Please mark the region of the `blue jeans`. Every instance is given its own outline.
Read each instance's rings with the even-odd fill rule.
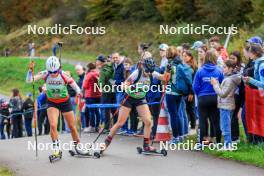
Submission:
[[[171,95],[167,94],[166,97],[166,102],[170,118],[170,122],[172,130],[173,136],[173,137],[178,138],[178,137],[183,135],[184,122],[182,117],[179,116],[179,110],[181,102],[182,96]]]
[[[0,114],[0,129],[1,139],[5,139],[6,137],[5,138],[4,127],[4,116],[3,118]]]
[[[232,110],[220,109],[220,125],[221,129],[224,139],[224,144],[225,146],[229,146],[230,145],[232,140],[231,139],[231,120],[233,113],[233,111]]]
[[[81,114],[81,122],[82,128],[85,128],[86,127],[86,123],[85,112],[80,112]]]
[[[32,136],[32,118],[25,118],[25,127],[27,134],[27,136]]]
[[[184,119],[183,120],[183,125],[184,123],[183,128],[182,134],[184,135],[188,134],[189,130],[189,123],[186,111],[186,104],[185,99],[186,101],[187,97],[183,97],[182,96],[179,110],[179,114],[180,118]]]
[[[93,127],[97,127],[95,128],[99,127],[100,121],[100,114],[98,109],[96,108],[88,108],[90,117],[90,126]],[[99,104],[100,102],[100,98],[85,98],[86,104]]]

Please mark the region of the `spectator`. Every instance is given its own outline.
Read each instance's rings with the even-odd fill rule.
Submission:
[[[208,49],[209,48],[205,45],[201,45],[203,46],[197,48],[198,58],[198,67],[201,67],[203,62],[205,58],[206,53]]]
[[[77,82],[77,85],[81,88],[82,88],[84,77],[85,79],[85,71],[83,67],[84,66],[82,66],[79,64],[75,66],[75,69],[77,74],[79,78]],[[81,112],[81,128],[84,129],[88,126],[86,126],[85,111],[85,106],[84,106],[81,111],[80,114]],[[83,89],[82,92],[83,90],[83,95],[85,95],[85,93]],[[89,113],[87,115],[89,120]],[[80,101],[84,101],[86,100],[82,100]]]
[[[232,150],[232,146],[231,145],[232,141],[231,134],[231,119],[233,115],[233,113],[235,109],[235,100],[234,96],[235,92],[241,81],[241,77],[238,74],[234,73],[235,67],[236,69],[236,63],[231,60],[226,60],[224,65],[223,70],[225,77],[220,86],[219,83],[215,78],[211,78],[211,85],[212,83],[214,89],[218,96],[218,107],[220,111],[220,124],[222,133],[224,137],[224,145],[223,150]]]
[[[216,50],[217,60],[217,65],[221,68],[223,68],[224,64],[224,60],[221,54],[222,48],[222,47],[218,42],[216,45],[215,43],[215,48],[214,49]]]
[[[23,104],[22,109],[24,113],[24,119],[25,127],[27,134],[27,136],[32,136],[32,122],[34,111],[33,113],[34,109],[34,106],[33,108],[34,104],[32,98],[32,93],[29,93],[28,92],[27,97]]]
[[[83,88],[85,91],[85,100],[86,104],[99,104],[100,102],[100,98],[102,94],[98,88],[98,84],[99,74],[98,70],[96,70],[96,65],[92,63],[89,63],[87,66],[88,69],[84,80],[83,83]],[[88,133],[92,133],[100,131],[99,130],[100,118],[99,109],[97,108],[87,108],[87,111],[89,111],[90,119],[90,125],[87,131]]]
[[[211,48],[213,48],[217,50],[221,50],[219,51],[219,55],[220,55],[222,60],[224,61],[228,58],[228,54],[226,50],[220,43],[220,38],[217,36],[213,36],[213,37],[209,39],[209,43]]]
[[[44,134],[49,134],[50,128],[50,127],[47,114],[47,101],[46,90],[46,86],[44,83],[44,85],[39,87],[39,94],[37,98],[38,116],[38,134],[41,135],[42,135],[43,129],[43,124],[44,126]]]
[[[199,144],[198,149],[200,148],[203,143],[204,138],[206,135],[206,129],[207,119],[209,118],[210,121],[213,126],[213,136],[216,136],[216,142],[219,143],[221,142],[221,134],[219,116],[219,111],[217,107],[217,96],[215,91],[210,83],[210,81],[212,77],[216,79],[221,83],[222,83],[223,78],[223,74],[221,70],[216,66],[217,60],[217,56],[215,55],[215,51],[211,50],[210,50],[206,52],[206,53],[202,68],[199,68],[195,76],[193,84],[193,89],[195,93],[198,97],[198,101],[199,121],[199,128],[200,132],[199,136]]]
[[[6,124],[6,131],[8,139],[10,139],[11,127],[11,125],[9,115],[10,115],[9,108],[10,107],[8,102],[2,99],[0,101],[0,129],[1,139],[6,139],[5,132],[4,133],[5,126]]]
[[[96,59],[96,68],[100,70],[99,79],[99,86],[103,88],[102,91],[101,103],[104,104],[115,104],[116,102],[116,100],[115,93],[111,91],[110,92],[106,92],[104,89],[104,87],[110,86],[111,87],[109,80],[114,78],[114,72],[113,63],[111,62],[107,63],[106,60],[105,56],[101,55],[99,55]],[[102,115],[105,122],[104,132],[107,133],[109,132],[110,126],[110,111],[113,115],[115,111],[115,108],[107,108],[102,110]],[[113,118],[115,123],[117,119],[117,116],[116,116],[114,117]]]
[[[12,96],[10,99],[9,103],[11,107],[11,119],[13,127],[12,133],[12,137],[14,138],[18,138],[23,136],[23,123],[22,110],[22,106],[23,102],[18,89],[17,90],[16,88],[12,90],[13,95]]]
[[[32,43],[31,46],[31,54],[30,52],[31,55],[29,56],[34,57],[35,57],[35,43]]]
[[[186,110],[190,124],[191,128],[190,134],[192,135],[196,133],[195,129],[196,127],[196,121],[195,106],[194,95],[193,93],[189,95],[188,96],[185,100],[186,104]],[[190,51],[187,51],[183,52],[183,61],[187,64],[192,68],[192,80],[193,80],[197,70],[197,66],[196,61],[194,57]]]
[[[191,86],[191,69],[188,65],[188,69],[185,69],[187,65],[183,64],[181,59],[179,55],[178,54],[177,48],[172,46],[168,48],[167,53],[167,57],[169,60],[168,68],[166,69],[171,73],[166,73],[162,75],[155,71],[152,73],[153,77],[161,80],[165,80],[168,79],[166,75],[170,74],[170,79],[168,82],[168,86],[172,87],[171,88],[170,90],[166,90],[166,102],[170,118],[170,122],[172,130],[173,138],[170,142],[170,143],[175,144],[182,140],[183,140],[184,130],[185,132],[184,125],[184,116],[180,115],[180,106],[182,102],[183,96],[184,93],[178,89],[179,87],[183,88],[188,91]]]
[[[244,84],[241,80],[241,82],[238,88],[236,89],[235,94],[235,106],[236,106],[232,117],[231,120],[231,134],[232,142],[236,142],[236,143],[240,141],[239,138],[240,133],[239,126],[239,115],[241,111],[240,111],[243,106],[243,104],[245,100]],[[239,51],[234,51],[230,53],[230,60],[232,60],[236,65],[236,69],[235,67],[234,72],[241,75],[243,72],[245,66],[242,62],[242,60],[241,55]]]
[[[252,77],[244,77],[245,82],[250,84],[258,88],[259,89],[263,90],[264,88],[264,58],[263,51],[261,46],[256,44],[251,44],[249,50],[249,56],[254,62],[254,76]]]
[[[162,74],[164,73],[168,63],[168,59],[166,57],[166,52],[168,48],[168,45],[163,43],[163,44],[160,45],[159,48],[161,60],[160,64],[161,74]]]
[[[196,50],[201,47],[202,47],[203,43],[202,41],[195,41],[191,48],[192,49]]]
[[[125,70],[123,62],[124,58],[122,57],[120,57],[119,53],[114,53],[113,52],[112,57],[114,64],[113,63],[114,69],[114,79],[110,79],[109,82],[110,80],[111,85],[116,86],[120,86],[125,80]],[[121,104],[124,98],[124,92],[117,89],[115,89],[116,93],[116,102],[117,104]],[[128,119],[123,126],[119,131],[117,134],[126,134],[128,131]]]

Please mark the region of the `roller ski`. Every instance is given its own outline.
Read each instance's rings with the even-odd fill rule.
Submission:
[[[89,158],[100,158],[101,156],[99,152],[95,152],[95,151],[91,149],[87,150],[83,150],[78,147],[78,145],[74,145],[74,149],[73,150],[69,150],[69,154],[74,157]]]
[[[150,139],[148,138],[144,138],[143,148],[141,147],[137,147],[137,150],[138,154],[151,155],[166,156],[167,156],[167,151],[164,149],[160,150],[162,151],[157,151],[156,148],[151,145],[150,144]]]
[[[51,164],[52,163],[61,159],[62,157],[62,151],[60,150],[59,143],[57,140],[54,144],[53,142],[53,148],[54,146],[53,150],[53,154],[49,156],[49,160]]]
[[[167,156],[167,151],[164,149],[160,150],[162,151],[157,151],[154,147],[150,146],[149,147],[145,148],[147,147],[137,147],[137,150],[138,154],[151,155],[163,156]]]

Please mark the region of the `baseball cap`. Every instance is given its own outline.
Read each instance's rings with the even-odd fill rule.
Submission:
[[[31,91],[30,93],[29,91],[27,94],[27,97],[31,97],[32,95]]]
[[[166,50],[170,47],[166,44],[164,43],[162,44],[160,44],[159,47],[160,50]]]
[[[201,41],[195,41],[192,47],[190,48],[192,49],[196,49],[202,46],[203,44],[203,42]]]
[[[257,36],[253,36],[255,37],[252,37],[245,41],[247,42],[257,44],[262,45],[263,42],[262,41],[261,37]]]
[[[101,54],[97,56],[96,60],[103,62],[106,62],[106,57],[103,55]]]

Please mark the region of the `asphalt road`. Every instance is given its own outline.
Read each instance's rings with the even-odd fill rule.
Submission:
[[[207,155],[200,152],[184,151],[169,151],[167,157],[159,156],[149,156],[137,154],[136,147],[142,145],[142,139],[133,137],[116,136],[111,145],[105,153],[103,157],[99,159],[85,158],[79,158],[71,157],[67,151],[64,151],[62,160],[49,164],[48,156],[52,151],[40,151],[37,160],[34,151],[28,151],[28,141],[34,142],[34,138],[24,138],[0,141],[0,165],[4,165],[12,169],[18,176],[33,176],[37,175],[44,176],[57,176],[61,175],[66,176],[81,176],[85,175],[90,176],[161,176],[174,176],[176,175],[191,176],[264,176],[264,170],[256,167],[222,159]],[[91,136],[87,134],[82,135],[82,142],[90,142],[94,139],[95,135]],[[50,142],[49,136],[42,136],[37,139],[41,143],[46,143]],[[69,134],[65,134],[61,136],[61,142],[69,142],[71,138]]]

